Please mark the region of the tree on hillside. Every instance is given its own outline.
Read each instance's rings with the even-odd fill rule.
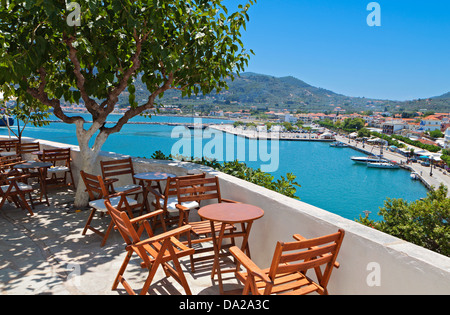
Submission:
[[[110,134],[118,132],[133,117],[153,108],[157,99],[170,89],[181,90],[183,96],[190,96],[201,92],[205,94],[227,88],[226,77],[231,77],[244,71],[250,57],[241,40],[241,33],[249,19],[247,12],[256,0],[248,0],[247,5],[239,5],[236,12],[230,13],[220,0],[176,0],[154,1],[91,0],[81,1],[70,9],[63,0],[39,0],[35,1],[9,0],[0,6],[0,85],[5,84],[11,86],[11,96],[19,97],[28,103],[34,99],[53,109],[54,114],[65,123],[76,125],[76,131],[82,159],[82,169],[88,172],[92,171],[101,148]],[[85,127],[86,120],[79,116],[67,116],[62,107],[61,98],[68,102],[83,104],[92,117],[92,126]],[[105,126],[107,119],[117,105],[118,97],[124,92],[129,93],[129,108],[114,126]],[[134,80],[138,75],[142,75],[142,80],[151,94],[143,104],[136,102]],[[88,203],[83,186],[79,184],[74,205],[82,206]]]

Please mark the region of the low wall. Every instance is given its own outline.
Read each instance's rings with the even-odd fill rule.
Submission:
[[[226,174],[196,164],[133,158],[136,172],[155,171],[164,171],[180,175],[184,175],[190,172],[205,171],[211,176],[219,176],[223,197],[258,206],[265,210],[265,216],[254,223],[249,241],[253,260],[261,267],[269,267],[277,241],[292,241],[292,234],[300,234],[308,238],[336,232],[340,227],[346,231],[345,237],[338,259],[342,267],[333,271],[329,287],[330,294],[450,294],[450,258],[446,257],[378,231],[300,201],[285,196]],[[43,147],[72,147],[73,169],[77,182],[79,178],[79,151],[77,146],[39,140]],[[99,158],[103,160],[123,158],[120,154],[102,152]],[[98,171],[100,175],[100,169],[98,160]],[[31,138],[23,141],[33,141]]]

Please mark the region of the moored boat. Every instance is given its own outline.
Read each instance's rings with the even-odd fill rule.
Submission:
[[[352,160],[356,163],[364,164],[378,162],[382,161],[381,158],[374,156],[367,156],[363,157],[351,157],[351,161]]]
[[[348,145],[342,142],[337,142],[330,144],[331,147],[335,147],[340,148],[348,147]]]
[[[419,178],[419,174],[418,174],[415,172],[414,172],[410,174],[411,179],[416,180],[420,179]]]
[[[367,166],[372,168],[376,168],[393,169],[397,169],[401,168],[397,165],[392,163],[386,162],[370,162],[366,164],[368,165]]]

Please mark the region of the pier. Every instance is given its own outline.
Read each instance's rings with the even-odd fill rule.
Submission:
[[[231,125],[209,125],[210,128],[245,138],[255,140],[269,140],[292,141],[305,141],[328,142],[334,142],[336,139],[328,139],[320,138],[316,135],[284,132],[268,132],[253,130],[246,130],[239,128],[235,128]]]

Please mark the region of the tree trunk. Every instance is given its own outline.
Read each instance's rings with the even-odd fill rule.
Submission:
[[[81,161],[80,169],[87,173],[96,174],[97,159],[99,155],[101,148],[105,142],[108,136],[105,132],[100,132],[97,136],[93,148],[89,147],[89,141],[97,130],[99,130],[101,125],[97,122],[94,122],[92,126],[89,130],[84,130],[82,123],[77,124],[77,136],[79,144]],[[75,197],[74,206],[77,208],[82,208],[87,206],[89,201],[89,194],[84,190],[87,190],[81,177],[78,182],[77,189]]]

